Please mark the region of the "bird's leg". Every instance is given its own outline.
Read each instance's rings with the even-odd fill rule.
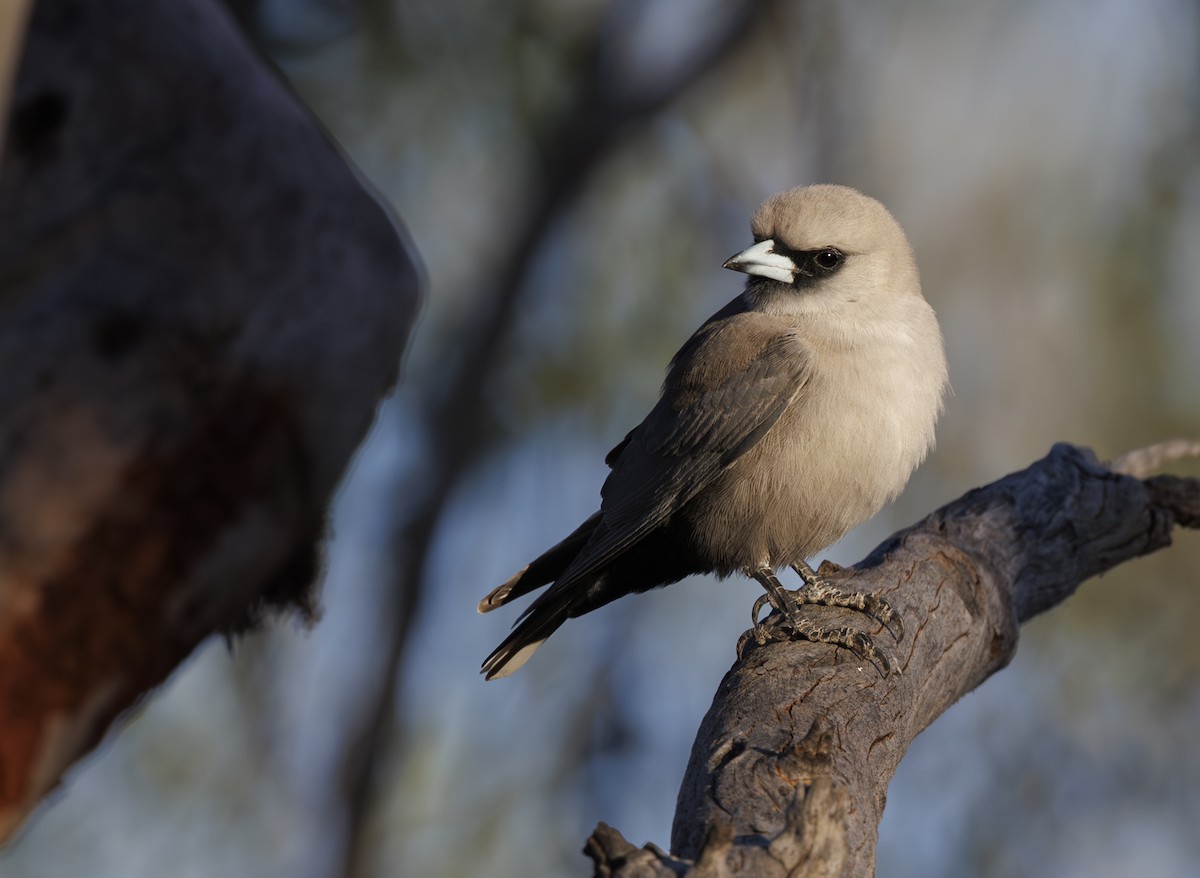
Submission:
[[[754,637],[760,646],[772,640],[787,639],[778,633],[780,628],[789,629],[793,635],[818,643],[830,643],[846,648],[863,660],[880,666],[885,677],[897,668],[889,657],[877,648],[869,635],[851,627],[822,628],[801,615],[800,604],[819,602],[805,599],[804,591],[790,591],[784,588],[769,567],[763,566],[747,568],[745,572],[763,586],[766,593],[756,600],[753,611]],[[770,626],[759,620],[759,613],[768,602],[784,617],[776,625]]]
[[[803,560],[791,566],[804,582],[805,587],[791,594],[798,605],[811,604],[854,609],[872,617],[889,630],[898,642],[902,640],[904,635],[902,619],[888,601],[874,595],[861,592],[845,592],[833,586]]]

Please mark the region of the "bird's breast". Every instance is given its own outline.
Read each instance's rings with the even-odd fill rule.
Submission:
[[[869,345],[850,350],[816,350],[813,373],[792,404],[758,445],[734,463],[697,505],[696,538],[722,574],[762,562],[778,568],[812,556],[876,513],[902,490],[910,475],[931,448],[945,374],[914,364],[910,352],[894,345]]]

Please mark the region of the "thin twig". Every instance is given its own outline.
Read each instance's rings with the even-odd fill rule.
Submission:
[[[1123,453],[1108,463],[1108,468],[1115,472],[1143,479],[1173,462],[1190,457],[1200,457],[1200,440],[1176,438]]]

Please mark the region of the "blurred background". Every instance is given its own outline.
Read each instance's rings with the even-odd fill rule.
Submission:
[[[935,451],[898,502],[826,554],[844,564],[944,502],[1041,457],[1056,440],[1092,446],[1102,458],[1176,434],[1200,436],[1200,11],[1188,0],[765,2],[758,0],[237,0],[229,9],[409,227],[427,264],[431,287],[397,390],[356,459],[333,506],[320,623],[310,631],[285,618],[231,644],[212,640],[103,749],[82,764],[0,861],[4,878],[43,876],[565,876],[591,873],[580,847],[600,819],[636,843],[668,844],[674,801],[695,730],[733,656],[759,588],[749,581],[699,579],[614,604],[566,627],[516,677],[485,685],[476,670],[518,612],[475,615],[477,599],[596,509],[606,453],[652,406],[668,359],[696,326],[738,292],[743,280],[719,265],[749,242],[748,216],[765,195],[803,182],[843,182],[882,199],[907,229],[945,335],[954,390]],[[892,783],[880,835],[881,876],[1192,876],[1200,859],[1200,683],[1200,539],[1180,532],[1176,547],[1115,571],[1025,628],[1016,660],[921,735]]]

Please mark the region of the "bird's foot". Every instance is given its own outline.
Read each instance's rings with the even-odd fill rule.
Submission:
[[[861,659],[872,663],[885,677],[900,670],[887,653],[879,649],[870,636],[850,626],[822,627],[808,620],[799,609],[802,605],[813,604],[854,609],[865,613],[883,624],[899,641],[903,636],[903,627],[899,616],[886,600],[869,594],[843,592],[833,587],[806,564],[802,562],[794,567],[804,581],[806,586],[794,591],[787,590],[780,584],[773,571],[765,567],[747,570],[749,575],[763,585],[765,593],[756,600],[753,610],[753,638],[759,645],[798,637],[819,643],[831,643],[849,650]],[[761,610],[769,604],[779,613],[760,620]],[[739,657],[746,642],[744,638],[739,644]]]
[[[853,609],[872,617],[891,632],[897,642],[903,640],[904,632],[902,619],[889,602],[875,595],[861,592],[845,592],[833,586],[819,573],[815,571],[804,561],[791,566],[805,583],[805,587],[793,593],[800,604],[812,604]],[[842,568],[824,561],[820,570],[824,572],[835,572]]]
[[[872,664],[884,678],[893,673],[900,673],[899,667],[887,652],[876,646],[873,637],[851,626],[823,627],[810,622],[802,617],[794,622],[781,615],[773,615],[753,628],[753,638],[759,646],[772,642],[778,642],[800,638],[818,643],[830,643],[847,649],[860,659]],[[738,653],[740,657],[749,639],[749,635],[740,643]]]

